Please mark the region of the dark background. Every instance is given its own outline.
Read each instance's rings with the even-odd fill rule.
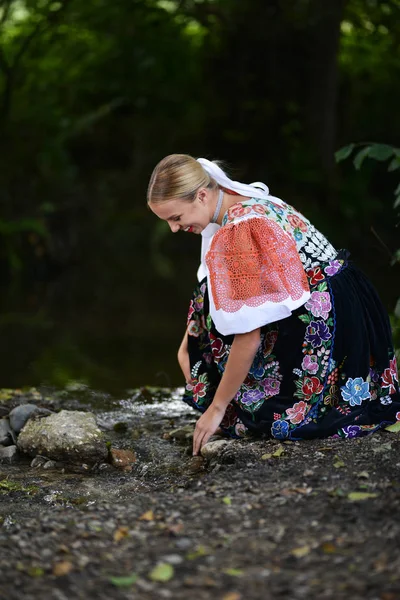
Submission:
[[[224,160],[232,176],[246,182],[264,180],[272,192],[305,213],[338,247],[348,247],[354,259],[372,278],[389,312],[393,314],[400,291],[396,251],[400,245],[394,192],[399,183],[400,152],[388,172],[389,161],[366,159],[360,171],[353,168],[352,157],[335,165],[334,152],[350,142],[374,142],[400,146],[400,0],[112,0],[26,0],[0,0],[0,387],[20,387],[48,383],[62,386],[73,380],[116,393],[138,385],[181,385],[175,354],[185,326],[187,305],[195,280],[200,240],[194,236],[172,235],[146,208],[146,186],[154,165],[164,156],[175,151]]]

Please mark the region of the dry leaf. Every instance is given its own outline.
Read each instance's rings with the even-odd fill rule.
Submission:
[[[58,577],[68,575],[73,569],[73,565],[71,562],[67,561],[62,561],[57,563],[56,563],[53,568],[53,575],[57,576]]]
[[[336,553],[336,547],[333,543],[329,542],[324,542],[321,547],[322,551],[326,554],[332,554]]]
[[[397,421],[397,422],[385,428],[386,431],[391,431],[389,432],[395,433],[400,431],[400,421]]]
[[[139,517],[139,520],[146,521],[153,521],[155,518],[154,514],[152,510],[148,510]]]
[[[236,592],[229,592],[222,597],[222,600],[241,600],[242,597],[240,593]]]
[[[262,460],[266,460],[272,458],[272,453],[266,453],[268,454],[263,454],[261,457]]]
[[[299,547],[292,550],[291,550],[290,554],[291,554],[297,558],[301,558],[309,554],[311,550],[310,546],[306,545],[305,546]]]
[[[114,541],[118,542],[124,538],[128,536],[129,532],[129,528],[125,526],[121,526],[123,527],[119,527],[115,532],[113,537]]]

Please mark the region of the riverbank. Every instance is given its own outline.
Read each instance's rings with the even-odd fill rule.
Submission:
[[[400,597],[399,519],[400,497],[400,434],[382,432],[363,439],[281,443],[274,440],[248,439],[223,443],[209,460],[190,456],[190,433],[196,414],[179,400],[179,392],[156,394],[143,392],[121,401],[87,392],[84,396],[72,393],[53,399],[52,407],[93,410],[113,447],[135,450],[137,459],[131,471],[118,470],[108,464],[47,469],[31,467],[29,458],[13,465],[0,464],[0,600],[69,599],[209,599],[238,600],[276,598],[337,598],[394,600]]]

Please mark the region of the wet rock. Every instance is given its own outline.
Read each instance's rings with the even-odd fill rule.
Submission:
[[[14,445],[10,446],[0,448],[0,462],[7,462],[12,463],[16,461],[18,457],[18,454],[17,447]]]
[[[16,433],[19,433],[30,418],[37,415],[41,415],[46,416],[51,414],[51,411],[47,409],[41,408],[33,404],[22,404],[12,409],[9,415],[11,429]]]
[[[201,456],[192,456],[188,463],[188,472],[192,473],[196,473],[201,471],[204,470],[204,466],[205,462],[203,457]]]
[[[43,465],[43,469],[47,470],[49,469],[53,469],[57,468],[57,462],[52,460],[47,460]]]
[[[168,432],[168,438],[177,440],[179,442],[187,443],[191,443],[193,438],[193,425],[186,425],[175,429]]]
[[[111,459],[113,466],[119,468],[123,468],[131,467],[136,461],[136,454],[130,450],[116,449],[112,448],[110,451]]]
[[[48,458],[40,455],[37,455],[32,461],[30,465],[30,466],[34,468],[41,467],[49,460]]]
[[[108,453],[102,432],[98,428],[93,414],[80,411],[69,411],[63,410],[57,414],[52,414],[39,420],[29,420],[20,433],[18,440],[18,447],[21,451],[33,456],[39,454],[47,456],[49,459],[64,462],[91,464],[104,461]]]
[[[201,455],[208,460],[214,459],[221,455],[221,454],[231,443],[226,440],[217,440],[206,443],[201,450]]]
[[[0,420],[0,445],[5,446],[9,446],[13,444],[12,432],[10,427],[9,420],[8,418],[4,418]]]

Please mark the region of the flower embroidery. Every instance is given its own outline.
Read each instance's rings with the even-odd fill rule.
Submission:
[[[211,348],[213,357],[217,360],[220,360],[225,354],[226,353],[222,339],[213,337],[214,336],[210,336],[211,340]]]
[[[336,274],[340,269],[342,265],[341,261],[337,260],[333,260],[329,261],[329,266],[325,267],[324,271],[327,275],[332,276]]]
[[[298,228],[300,231],[305,232],[308,230],[306,223],[297,216],[292,214],[289,214],[287,218],[289,222],[294,229]]]
[[[197,311],[198,311],[202,310],[203,306],[204,300],[203,296],[200,293],[194,300],[194,306],[196,310]]]
[[[388,405],[392,403],[392,398],[391,400],[390,396],[386,396],[381,398],[380,399],[380,403],[383,405]]]
[[[318,377],[305,377],[302,386],[302,390],[304,397],[308,400],[315,394],[320,394],[323,388],[323,386],[320,381]]]
[[[256,204],[252,206],[253,211],[259,214],[264,215],[268,212],[266,208],[262,205],[260,204]]]
[[[230,207],[228,211],[228,219],[232,219],[240,217],[245,215],[251,212],[251,208],[247,206],[246,207],[241,204],[242,203],[237,203]]]
[[[386,368],[383,373],[382,376],[382,387],[389,388],[389,389],[388,393],[391,394],[396,392],[395,385],[394,386],[395,380],[393,375],[393,371],[390,368]]]
[[[348,425],[350,426],[343,427],[342,430],[345,435],[345,437],[350,438],[354,438],[359,436],[361,431],[362,431],[360,426],[356,425]]]
[[[346,385],[341,387],[341,391],[342,397],[344,401],[349,402],[350,406],[355,406],[360,405],[365,400],[370,398],[371,396],[369,389],[369,384],[360,377],[354,378],[356,379],[350,378],[347,380]]]
[[[321,317],[325,320],[329,317],[329,312],[332,308],[329,294],[328,292],[320,292],[316,291],[312,293],[310,298],[305,305],[306,310],[311,310],[314,317]]]
[[[313,355],[310,355],[306,354],[302,362],[302,369],[314,375],[315,375],[318,370],[318,363],[317,356]]]
[[[394,358],[390,360],[390,371],[395,382],[398,382],[398,378],[397,365],[396,357],[394,357]]]
[[[263,386],[264,390],[266,396],[269,397],[279,394],[280,388],[280,380],[272,377],[268,377],[261,381],[261,385]]]
[[[400,420],[400,412],[397,412],[396,415],[396,420]]]
[[[272,436],[277,439],[286,439],[288,436],[289,429],[289,425],[286,421],[282,420],[277,420],[272,424],[271,431]]]
[[[192,301],[191,299],[188,314],[187,321],[187,325],[188,325],[190,321],[192,316],[195,311],[193,303],[193,299]]]
[[[314,285],[321,281],[325,279],[324,275],[320,267],[318,265],[317,267],[310,269],[309,268],[306,272],[307,275],[310,279],[310,285]]]
[[[195,337],[199,337],[203,330],[198,321],[194,320],[189,321],[188,330],[188,334],[191,336]]]
[[[264,395],[262,391],[258,390],[249,390],[242,394],[242,396],[241,403],[248,406],[254,404],[258,402],[264,398]]]
[[[287,411],[286,411],[290,421],[293,424],[298,424],[304,419],[305,413],[307,406],[306,402],[302,401],[299,402],[294,404],[292,408],[288,408]]]
[[[278,215],[283,215],[284,213],[284,211],[282,207],[275,203],[271,201],[269,201],[269,204],[272,210]]]
[[[262,359],[256,357],[251,368],[249,372],[252,375],[257,379],[259,379],[264,376],[265,371]]]
[[[332,336],[330,332],[328,327],[324,321],[311,321],[306,330],[305,340],[311,344],[314,349],[322,345],[323,342],[329,340]]]
[[[268,331],[265,337],[264,348],[264,356],[266,357],[270,355],[273,349],[276,342],[278,336],[278,332],[275,330],[271,331]]]

